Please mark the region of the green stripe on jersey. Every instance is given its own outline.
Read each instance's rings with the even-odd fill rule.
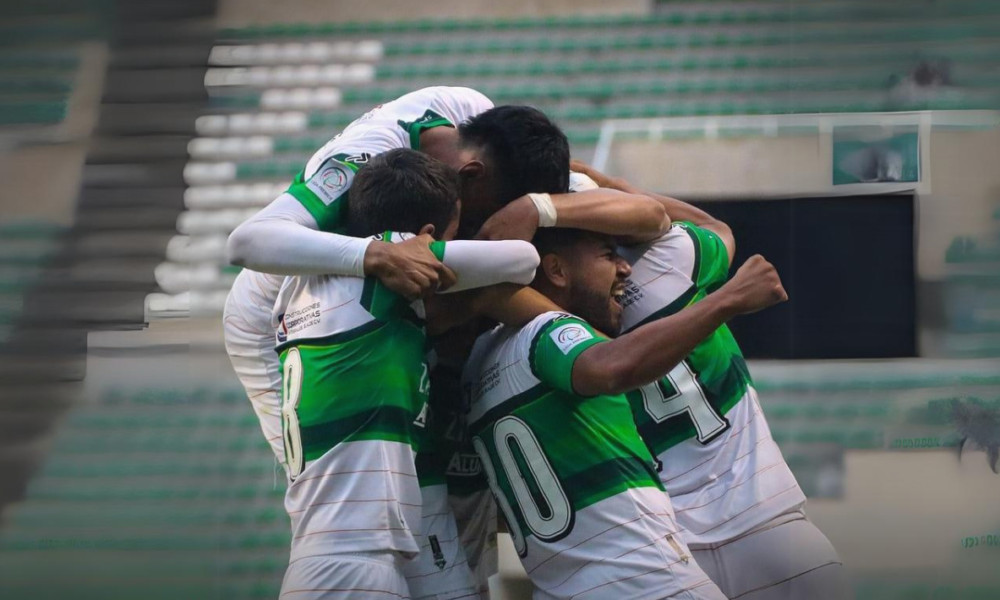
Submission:
[[[751,380],[745,361],[740,354],[727,354],[712,357],[708,363],[698,354],[714,352],[710,346],[698,347],[687,359],[708,402],[717,414],[725,416],[744,397]],[[658,423],[646,412],[642,390],[633,390],[627,395],[632,406],[637,429],[654,455],[659,455],[671,448],[689,439],[696,437],[698,433],[694,423],[686,412]],[[659,383],[664,389],[664,396],[669,397],[677,392],[665,377]],[[705,370],[700,374],[692,365],[701,365]],[[723,355],[729,359],[728,366],[724,366]]]
[[[407,407],[385,405],[369,410],[363,410],[345,417],[308,426],[301,426],[303,454],[307,461],[319,458],[334,446],[341,443],[373,440],[392,441],[409,444],[412,442],[412,432],[407,428],[400,427],[400,424],[413,422],[415,418]]]
[[[536,437],[545,458],[551,466],[574,512],[632,488],[649,487],[663,489],[655,470],[652,457],[637,433],[625,396],[600,396],[585,398],[547,387],[538,386],[516,397],[519,404],[514,408],[507,404],[503,416],[512,415],[524,422]],[[501,491],[509,500],[523,535],[531,535],[497,451],[493,429],[500,413],[488,414],[473,425],[474,434],[483,442],[497,473],[497,483]],[[516,461],[522,462],[517,445],[508,446]],[[525,477],[533,496],[542,492],[533,487],[531,478]],[[542,387],[540,395],[535,391]]]
[[[396,319],[360,336],[340,343],[316,345],[314,339],[289,344],[280,354],[283,369],[290,347],[297,348],[302,363],[301,390],[296,411],[303,437],[305,460],[313,460],[341,442],[355,440],[383,440],[407,443],[416,448],[420,443],[422,429],[414,425],[427,400],[428,385],[425,352],[426,337],[422,328],[402,319]]]

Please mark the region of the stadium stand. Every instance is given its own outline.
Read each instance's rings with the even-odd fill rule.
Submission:
[[[212,30],[203,19],[212,3],[152,2],[155,18],[136,22],[123,2],[38,0],[15,4],[19,20],[44,13],[65,15],[65,22],[0,27],[0,46],[20,48],[0,58],[0,134],[23,136],[66,120],[82,59],[67,43],[113,38],[99,124],[90,147],[73,226],[34,222],[0,224],[0,346],[55,313],[75,332],[68,351],[80,353],[80,335],[95,329],[167,328],[176,317],[217,316],[237,270],[225,263],[225,239],[234,227],[278,195],[315,149],[370,107],[424,84],[470,85],[505,103],[531,103],[545,110],[565,127],[577,157],[590,158],[604,118],[938,109],[993,108],[997,99],[1000,9],[993,1],[969,0],[914,5],[903,16],[892,6],[859,2],[778,3],[770,2],[657,1],[653,15],[279,24]],[[93,373],[135,371],[157,382],[100,386],[65,415],[66,396],[18,389],[0,417],[1,465],[23,481],[38,467],[30,486],[0,516],[0,590],[5,598],[39,597],[37,590],[79,598],[194,598],[275,598],[288,559],[288,520],[280,505],[285,486],[244,395],[222,362],[213,382],[194,386],[184,378],[221,353],[217,345],[209,349],[181,346],[142,348],[154,358],[141,364],[126,361],[137,348],[107,350],[126,367],[90,367]],[[810,497],[843,495],[844,450],[909,449],[898,424],[923,426],[940,447],[954,447],[945,410],[956,402],[998,402],[1000,381],[990,361],[956,366],[942,362],[917,366],[840,364],[790,370],[768,363],[751,365],[776,438]],[[948,292],[952,348],[959,356],[986,357],[999,355],[996,241],[959,238],[947,257],[955,269]],[[914,75],[927,60],[946,65],[946,81],[913,90]],[[871,586],[860,589],[861,600],[909,599],[905,581],[895,588]],[[83,9],[113,5],[121,18],[112,26]],[[59,578],[50,577],[55,562],[68,565]],[[154,363],[168,351],[181,357]]]
[[[469,85],[485,92],[499,103],[530,103],[545,110],[565,127],[577,156],[587,159],[598,139],[601,121],[612,118],[817,112],[984,108],[993,106],[997,98],[995,23],[999,13],[993,4],[974,0],[942,6],[923,4],[904,15],[884,5],[837,3],[782,6],[765,3],[741,3],[738,7],[701,2],[662,2],[654,15],[610,17],[577,16],[503,19],[449,19],[393,22],[276,24],[223,29],[210,55],[205,81],[214,111],[198,119],[185,172],[187,210],[178,227],[206,232],[175,241],[175,249],[187,244],[218,248],[218,239],[241,215],[231,209],[257,206],[298,171],[312,151],[370,107],[425,84]],[[947,65],[948,82],[923,95],[894,92],[921,63],[931,59]],[[221,297],[202,288],[179,300],[192,302],[195,308],[219,311]],[[161,282],[174,289],[185,268],[163,268]],[[173,311],[178,303],[157,295],[156,303]],[[229,279],[218,266],[215,280],[222,288]],[[206,265],[189,266],[206,283]]]

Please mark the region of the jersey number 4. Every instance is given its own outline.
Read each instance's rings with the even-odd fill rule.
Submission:
[[[703,444],[709,443],[729,427],[728,421],[718,413],[708,400],[694,373],[685,362],[681,362],[664,378],[641,388],[645,410],[652,420],[659,423],[678,416],[687,415],[695,426],[698,441]]]
[[[524,519],[526,528],[540,540],[551,542],[568,535],[573,525],[573,511],[568,498],[549,461],[545,456],[535,435],[524,421],[514,416],[508,416],[498,420],[493,427],[494,446],[499,464],[513,492],[513,496]],[[477,436],[472,442],[480,457],[491,489],[508,523],[513,544],[519,555],[525,557],[527,552],[526,544],[520,528],[520,524],[506,496],[500,487],[494,465],[483,441]]]

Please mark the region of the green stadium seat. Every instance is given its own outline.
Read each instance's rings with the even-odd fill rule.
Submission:
[[[59,123],[65,119],[68,109],[67,103],[64,99],[60,101],[21,102],[0,102],[0,126],[11,125],[47,125]]]

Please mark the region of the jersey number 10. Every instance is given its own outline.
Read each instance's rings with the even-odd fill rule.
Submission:
[[[492,428],[494,445],[499,464],[512,490],[513,495],[528,530],[540,540],[552,542],[569,534],[573,524],[573,511],[568,498],[550,463],[545,456],[535,435],[524,421],[514,416],[507,416],[498,420]],[[519,555],[523,557],[527,554],[527,547],[514,511],[498,482],[496,470],[484,442],[477,436],[472,442],[481,459],[490,488],[508,523],[513,544]]]

